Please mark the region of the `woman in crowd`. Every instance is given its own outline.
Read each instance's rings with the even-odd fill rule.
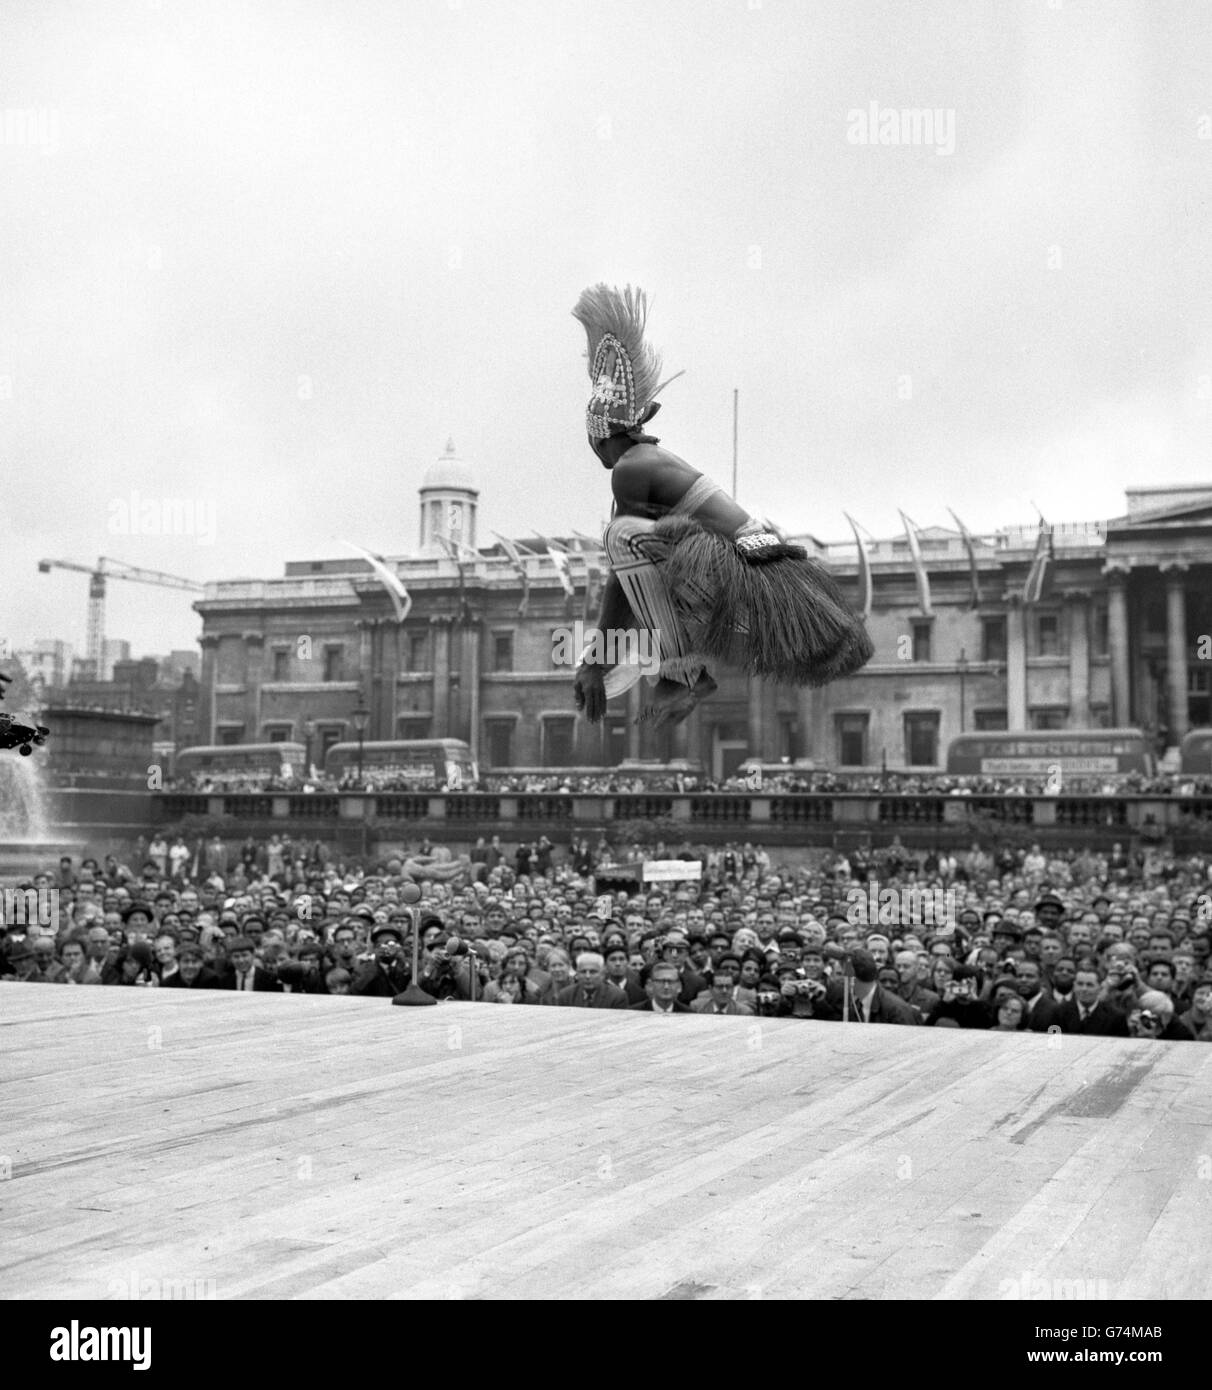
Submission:
[[[991,1031],[1024,1031],[1026,1023],[1026,1004],[1017,994],[1003,993],[1000,1003],[996,1007],[996,1022]]]

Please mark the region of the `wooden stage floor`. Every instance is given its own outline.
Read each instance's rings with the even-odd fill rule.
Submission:
[[[154,1296],[260,1299],[315,1298],[1204,1298],[1212,1284],[1211,1046],[847,1025],[452,1004],[416,1010],[374,1000],[0,985],[0,1296],[11,1299]]]

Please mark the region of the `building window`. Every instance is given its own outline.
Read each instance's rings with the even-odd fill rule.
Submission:
[[[513,765],[513,738],[515,722],[513,719],[489,719],[485,724],[489,766],[496,768],[509,767]]]
[[[494,673],[508,673],[514,670],[514,634],[510,632],[498,632],[493,634],[492,661],[492,669]]]
[[[557,716],[542,720],[543,748],[543,765],[549,767],[567,767],[573,765],[574,734],[575,722],[573,717]]]
[[[1059,620],[1056,614],[1041,613],[1036,616],[1036,655],[1044,657],[1061,655],[1060,643]]]
[[[267,741],[271,743],[281,743],[289,741],[291,730],[290,726],[277,725],[267,727]]]
[[[999,731],[1008,729],[1008,712],[1006,708],[985,708],[974,710],[974,727],[976,731]]]
[[[908,766],[936,766],[938,761],[938,743],[939,715],[936,711],[904,714],[904,735],[905,761]]]
[[[868,763],[867,750],[869,715],[865,713],[859,714],[840,714],[835,716],[837,734],[838,762],[840,766],[864,766]]]
[[[240,744],[242,740],[243,726],[220,728],[218,732],[218,741],[220,745],[231,746]]]
[[[343,680],[343,657],[344,651],[341,646],[326,646],[324,650],[323,671],[323,681],[328,682],[337,682]]]
[[[1065,707],[1037,707],[1030,710],[1030,727],[1034,730],[1059,730],[1065,728],[1069,710]]]
[[[409,633],[408,640],[408,670],[412,672],[422,672],[429,669],[429,634],[425,632]]]
[[[289,674],[290,652],[289,648],[274,648],[273,653],[272,679],[276,682],[285,682],[289,680]]]
[[[426,739],[430,736],[431,720],[430,715],[409,715],[397,717],[397,738],[404,740]]]
[[[1092,705],[1090,710],[1091,718],[1091,728],[1105,729],[1111,727],[1111,711],[1108,705]]]
[[[981,643],[981,661],[989,663],[1005,663],[1007,658],[1006,619],[1004,615],[998,615],[981,619],[982,638]]]
[[[344,729],[330,726],[319,729],[319,764],[323,766],[329,749],[342,740]]]
[[[932,624],[928,621],[912,621],[911,625],[913,654],[912,658],[914,662],[931,662],[931,632]]]

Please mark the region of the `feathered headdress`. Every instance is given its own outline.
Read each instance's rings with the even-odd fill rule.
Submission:
[[[627,286],[624,291],[601,283],[584,290],[571,313],[585,327],[588,337],[589,374],[593,387],[586,415],[588,433],[595,440],[634,430],[656,413],[655,397],[669,380],[660,383],[661,357],[644,339],[648,305],[646,292]]]

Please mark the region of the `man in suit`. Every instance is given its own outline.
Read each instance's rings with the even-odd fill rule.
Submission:
[[[624,945],[610,944],[604,952],[606,979],[624,992],[629,1006],[644,1002],[646,996],[637,974],[631,970],[629,963],[629,953]]]
[[[851,952],[853,975],[848,1021],[908,1025],[917,1025],[919,1021],[914,1009],[902,999],[878,984],[878,967],[874,957],[866,949],[857,949]],[[844,1011],[844,988],[842,979],[836,977],[828,985],[825,998],[815,1007],[814,1018],[842,1020]]]
[[[281,986],[271,974],[256,964],[253,943],[248,937],[236,936],[227,943],[228,970],[219,980],[215,988],[249,992],[281,992]]]
[[[1028,958],[1019,962],[1016,971],[1019,993],[1025,1004],[1025,1028],[1038,1033],[1048,1032],[1055,1022],[1059,1007],[1052,997],[1044,982],[1041,965],[1038,960]]]
[[[349,991],[351,995],[392,998],[404,990],[411,977],[411,971],[402,958],[403,936],[397,927],[389,923],[384,923],[375,928],[371,935],[371,943],[374,949],[374,959],[363,963],[354,976]]]
[[[721,1014],[752,1016],[753,1010],[748,1003],[738,1003],[734,997],[735,986],[731,971],[717,968],[712,980],[710,991],[706,996],[696,1000],[689,1006],[691,1012],[716,1015]]]
[[[1127,1014],[1104,996],[1097,970],[1092,966],[1082,965],[1076,972],[1072,998],[1059,1006],[1055,1021],[1063,1033],[1070,1033],[1100,1036],[1128,1036]]]
[[[661,949],[662,960],[674,963],[679,972],[679,1002],[689,1006],[707,986],[706,980],[694,970],[690,962],[690,943],[685,933],[675,930],[666,934]]]
[[[632,1011],[663,1014],[688,1013],[693,1010],[679,999],[682,984],[682,977],[678,965],[672,961],[658,961],[649,968],[647,983],[648,1000],[631,1006]]]
[[[556,994],[556,1005],[569,1007],[624,1009],[628,1007],[626,993],[606,979],[604,959],[598,952],[582,951],[576,956],[576,981]]]

